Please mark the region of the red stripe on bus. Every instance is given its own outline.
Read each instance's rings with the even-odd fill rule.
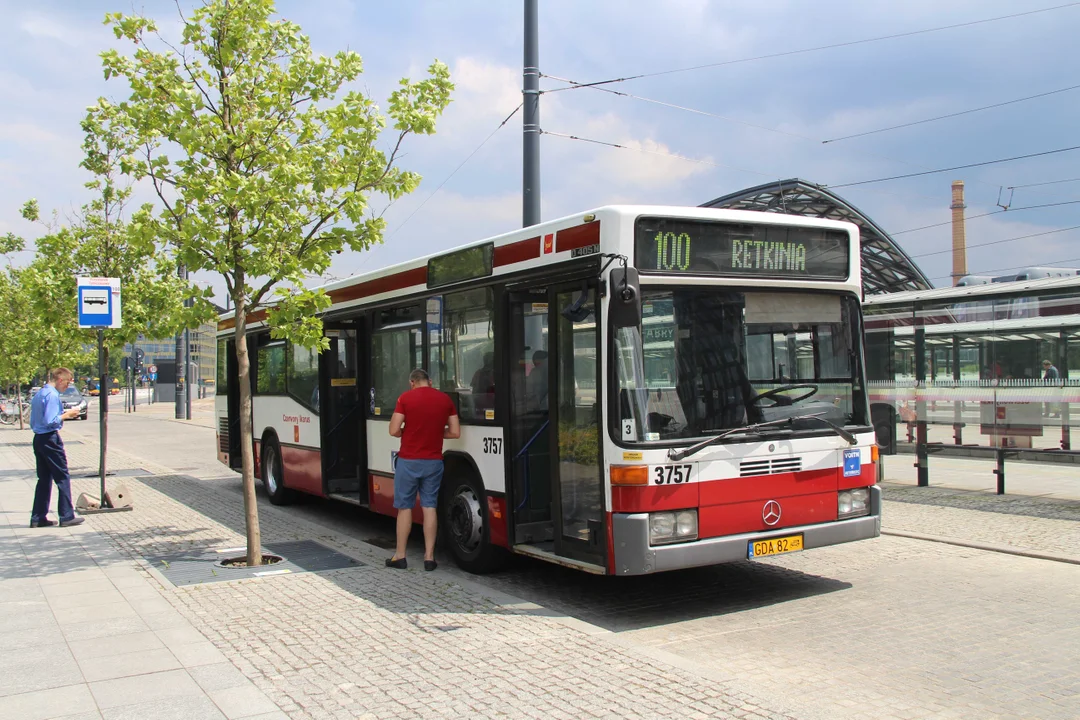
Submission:
[[[841,471],[837,489],[842,490],[869,486],[877,484],[877,471],[876,464],[870,463],[865,463],[861,465],[860,476],[844,477]]]
[[[332,302],[337,303],[345,302],[399,290],[419,285],[427,285],[427,267],[423,266],[372,280],[352,286],[334,290],[329,293]]]
[[[250,324],[263,321],[266,317],[266,310],[259,310],[247,315],[247,323]],[[235,327],[235,317],[219,321],[218,326],[218,330],[225,330]]]
[[[840,468],[833,468],[742,478],[732,478],[708,481],[703,478],[700,484],[700,504],[704,506],[761,501],[824,492],[836,493],[838,479],[841,474]]]
[[[535,237],[501,246],[494,247],[493,266],[499,267],[538,258],[540,257],[540,245],[541,237]]]
[[[324,496],[322,484],[321,465],[321,452],[317,449],[303,448],[284,445],[280,447],[282,466],[282,479],[284,487],[320,497]]]
[[[489,539],[491,544],[509,549],[506,507],[506,497],[487,496],[488,511]]]
[[[600,242],[600,222],[592,222],[562,230],[557,232],[555,245],[556,253],[597,244]]]
[[[833,521],[837,519],[837,495],[835,491],[787,497],[778,496],[774,498],[781,506],[781,517],[777,523],[770,526],[765,523],[763,516],[764,501],[759,499],[745,502],[704,506],[699,509],[699,538],[705,538],[744,533],[780,530],[790,527],[797,533],[797,526]]]
[[[696,483],[682,485],[642,486],[612,486],[612,512],[631,513],[693,508],[699,505],[699,491]]]

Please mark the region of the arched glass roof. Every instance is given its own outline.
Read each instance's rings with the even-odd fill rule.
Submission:
[[[834,193],[823,187],[800,179],[795,178],[766,184],[736,192],[702,204],[705,207],[784,213],[852,222],[860,228],[862,251],[863,288],[866,295],[929,289],[933,286],[923,272],[880,226],[856,208]]]

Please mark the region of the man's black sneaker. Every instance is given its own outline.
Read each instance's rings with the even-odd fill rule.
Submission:
[[[399,569],[407,569],[407,558],[402,558],[398,559],[388,558],[385,562],[386,567],[390,568]]]
[[[30,523],[30,528],[38,528],[54,526],[56,523],[47,519],[44,519],[39,521]]]
[[[71,519],[67,520],[61,520],[59,524],[61,528],[62,527],[67,527],[76,526],[82,524],[86,519],[80,516],[76,516]]]

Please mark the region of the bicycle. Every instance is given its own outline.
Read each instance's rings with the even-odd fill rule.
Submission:
[[[12,403],[6,399],[0,398],[0,424],[7,425],[13,425],[18,418],[18,411]]]

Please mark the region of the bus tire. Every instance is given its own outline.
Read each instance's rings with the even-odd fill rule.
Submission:
[[[443,544],[460,568],[470,573],[481,574],[493,572],[501,568],[509,556],[504,549],[491,544],[485,493],[482,483],[476,476],[474,471],[460,462],[447,462],[439,500],[439,522],[443,537]]]
[[[288,505],[295,499],[295,493],[284,486],[284,476],[280,446],[275,436],[269,434],[261,444],[262,448],[261,459],[262,480],[270,502],[275,505]]]

